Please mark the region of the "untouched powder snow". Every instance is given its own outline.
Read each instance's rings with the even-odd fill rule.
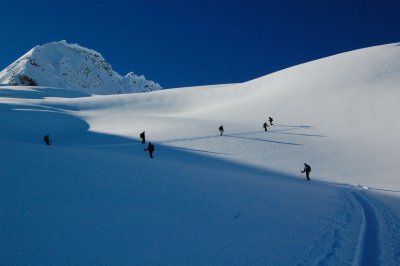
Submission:
[[[85,92],[93,94],[111,94],[133,92],[146,92],[161,89],[160,85],[150,80],[146,80],[144,76],[138,76],[132,72],[129,73],[124,77],[113,71],[111,65],[103,58],[101,54],[93,50],[74,44],[69,44],[65,41],[48,43],[44,45],[35,47],[2,71],[0,73],[0,83],[12,85],[25,85],[54,87],[71,89]]]
[[[82,92],[54,88],[6,86],[0,87],[0,141],[2,148],[0,215],[0,265],[58,265],[62,264],[89,265],[397,265],[400,260],[400,192],[397,131],[400,127],[396,117],[399,112],[400,46],[393,44],[353,51],[290,68],[241,84],[163,90],[142,94],[95,96]],[[146,131],[146,139],[155,144],[155,158],[151,160],[138,139],[141,131]],[[304,162],[312,164],[311,181],[306,181],[300,172]],[[272,115],[275,123],[266,133],[261,125]],[[45,134],[51,134],[53,145],[47,146],[41,142]],[[222,123],[225,129],[224,136],[219,136],[218,127]]]

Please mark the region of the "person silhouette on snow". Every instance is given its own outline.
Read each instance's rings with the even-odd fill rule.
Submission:
[[[52,143],[52,139],[51,141],[50,137],[48,133],[47,135],[45,135],[43,139],[46,145],[51,145]]]
[[[145,142],[145,133],[144,130],[141,134],[140,132],[140,137],[142,140],[142,144],[146,143]]]
[[[273,118],[271,117],[269,117],[269,121],[271,126],[273,125]]]
[[[310,180],[309,175],[311,171],[311,169],[310,165],[309,165],[306,163],[304,163],[304,170],[300,172],[302,173],[306,173],[306,177],[309,182]]]
[[[267,127],[269,127],[267,123],[268,122],[264,122],[263,127],[265,130],[266,131],[267,131]]]
[[[224,131],[224,129],[222,125],[219,127],[220,135],[223,135]]]
[[[153,158],[154,146],[151,142],[149,142],[148,147],[144,149],[144,150],[149,152],[150,158]]]

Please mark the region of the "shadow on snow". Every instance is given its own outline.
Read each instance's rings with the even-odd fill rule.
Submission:
[[[211,154],[216,152],[169,147],[156,143],[155,160],[143,159],[139,163],[132,162],[133,167],[126,163],[124,167],[129,171],[118,172],[117,178],[125,177],[130,187],[137,187],[133,175],[141,175],[143,169],[157,170],[157,182],[164,179],[165,185],[169,185],[170,179],[182,170],[176,165],[184,159],[191,166],[190,170],[184,169],[181,175],[186,179],[192,179],[201,185],[211,171],[218,171],[218,175],[215,175],[222,187],[230,186],[235,191],[240,191],[247,186],[244,198],[260,195],[260,199],[264,199],[263,203],[271,208],[276,205],[274,195],[287,195],[286,200],[281,198],[280,206],[291,206],[299,202],[303,198],[304,188],[309,197],[318,199],[321,194],[321,189],[328,187],[318,182],[308,182],[290,175],[265,169],[250,166],[187,151],[198,151]],[[44,145],[42,141],[43,135],[48,133],[53,136],[54,146],[85,148],[97,148],[101,151],[108,147],[114,152],[118,152],[128,156],[138,151],[143,152],[143,147],[138,140],[134,140],[118,136],[99,133],[89,131],[89,125],[81,119],[70,114],[45,108],[41,106],[32,106],[5,104],[0,104],[0,110],[3,114],[0,118],[0,136],[2,140],[9,140],[22,143],[28,143]],[[52,199],[63,204],[59,206],[77,206],[77,208],[70,208],[68,213],[59,212],[60,218],[51,223],[50,231],[46,226],[47,217],[54,218],[55,214],[49,214],[43,217],[37,216],[32,220],[38,224],[38,228],[53,233],[53,240],[58,248],[62,250],[66,246],[75,247],[78,251],[83,245],[76,245],[76,240],[92,241],[97,235],[100,228],[103,233],[104,245],[108,250],[120,243],[120,239],[113,234],[111,229],[120,227],[120,221],[129,221],[128,225],[132,224],[130,233],[135,232],[136,226],[147,229],[147,223],[140,223],[140,218],[126,215],[141,209],[130,201],[126,200],[119,194],[119,190],[106,189],[107,195],[111,193],[113,201],[106,196],[101,203],[104,208],[94,213],[86,212],[88,222],[95,219],[97,227],[87,226],[79,220],[63,219],[67,217],[76,217],[80,215],[79,209],[83,206],[89,210],[98,204],[99,197],[87,197],[74,202],[72,197],[64,197],[55,193]],[[248,215],[246,213],[259,213],[257,208],[253,209],[251,205],[242,205],[240,199],[235,201],[239,194],[233,193],[228,195],[235,203],[226,211],[230,213],[225,220],[240,220]],[[245,136],[252,134],[261,134],[261,132],[247,132],[227,135],[225,137],[244,139],[290,145],[302,145],[296,143],[280,142]],[[90,185],[108,181],[96,175],[83,175],[79,167],[70,173],[79,176],[79,180],[87,178]],[[113,166],[118,165],[114,158],[101,169],[109,171],[109,174],[101,173],[103,175],[111,175],[114,184],[115,170]],[[101,255],[100,246],[93,245],[98,248],[89,249],[88,257],[97,258]],[[266,193],[248,193],[258,188],[276,192],[269,198],[263,198]],[[13,259],[20,251],[19,247],[8,253],[7,257],[0,260],[5,261]],[[159,143],[212,138],[221,136],[207,136],[194,138],[164,141]],[[168,230],[160,231],[164,235],[160,237],[156,234],[152,235],[156,240],[169,239]],[[73,228],[74,235],[66,239],[64,234],[58,234],[59,230],[63,233],[67,232],[66,228]],[[140,247],[144,246],[143,250],[154,250],[146,246],[146,241],[140,238],[137,242]],[[305,201],[304,213],[311,209],[314,205],[313,201]],[[89,164],[82,170],[88,172],[99,165],[95,164]],[[124,250],[115,252],[115,257],[111,257],[110,262],[124,254]],[[180,193],[172,193],[174,202],[183,201],[179,197]],[[54,243],[50,242],[44,242],[44,250],[54,247]],[[29,245],[28,254],[35,254],[34,245]],[[26,208],[24,201],[18,201],[17,207]],[[154,191],[154,196],[158,195],[160,188],[155,188],[147,191]],[[68,173],[59,172],[57,168],[57,175],[70,177]],[[199,186],[193,186],[198,189],[202,193],[209,191]],[[12,218],[15,211],[7,211],[6,216]],[[166,224],[173,224],[176,220],[173,216]],[[33,244],[41,243],[40,238],[34,238]],[[21,234],[20,240],[23,244],[27,237]],[[33,186],[28,189],[42,191],[37,187]],[[248,202],[260,202],[257,197]],[[15,232],[25,226],[15,226]],[[211,189],[210,184],[205,182],[207,189]],[[366,214],[373,215],[372,211],[368,209]],[[154,207],[161,202],[156,199]],[[179,188],[180,183],[171,183]],[[376,240],[373,235],[367,240]],[[150,235],[156,227],[149,229]],[[104,158],[102,162],[108,162],[108,158]],[[132,190],[126,190],[126,193],[133,193]],[[127,243],[131,245],[132,236]],[[308,222],[304,218],[304,227]],[[54,186],[48,185],[51,191]],[[130,199],[131,194],[124,196]],[[24,188],[24,186],[18,186],[18,189]],[[131,158],[139,160],[137,156]],[[242,180],[245,175],[247,180]],[[284,207],[280,212],[284,213]],[[26,195],[16,193],[15,195]],[[5,150],[6,155],[9,150]],[[114,219],[109,219],[110,215]],[[188,231],[190,235],[193,231]]]
[[[89,94],[78,91],[56,88],[39,87],[25,86],[27,87],[18,86],[14,88],[11,85],[6,87],[0,87],[0,97],[6,97],[24,99],[43,99],[48,97],[67,98],[91,97],[91,95]]]

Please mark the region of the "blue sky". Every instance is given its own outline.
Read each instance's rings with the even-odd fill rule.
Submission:
[[[0,45],[0,69],[4,68],[30,49],[36,45],[53,41],[66,40],[70,43],[76,43],[100,52],[116,71],[123,75],[130,71],[144,75],[167,88],[188,86],[243,82],[281,69],[342,52],[370,46],[396,42],[400,42],[400,0],[331,0],[276,1],[260,0],[141,0],[58,1],[54,0],[40,1],[17,1],[1,0],[0,7],[1,40]]]

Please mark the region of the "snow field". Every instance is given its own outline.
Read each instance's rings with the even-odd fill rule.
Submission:
[[[2,148],[0,190],[0,235],[0,265],[116,264],[121,265],[278,265],[397,265],[399,260],[399,220],[398,143],[395,132],[400,128],[396,119],[398,92],[400,46],[386,45],[347,53],[287,69],[247,83],[196,88],[186,88],[152,92],[145,94],[94,96],[68,90],[39,87],[0,87],[0,141]],[[154,160],[149,159],[138,139],[141,131],[146,131],[146,139],[155,144]],[[311,182],[306,181],[300,171],[305,161],[312,165]],[[275,125],[265,132],[262,126],[269,116],[275,117]],[[51,135],[54,146],[45,146],[41,140],[46,133]],[[225,134],[219,137],[218,127],[224,124]]]

